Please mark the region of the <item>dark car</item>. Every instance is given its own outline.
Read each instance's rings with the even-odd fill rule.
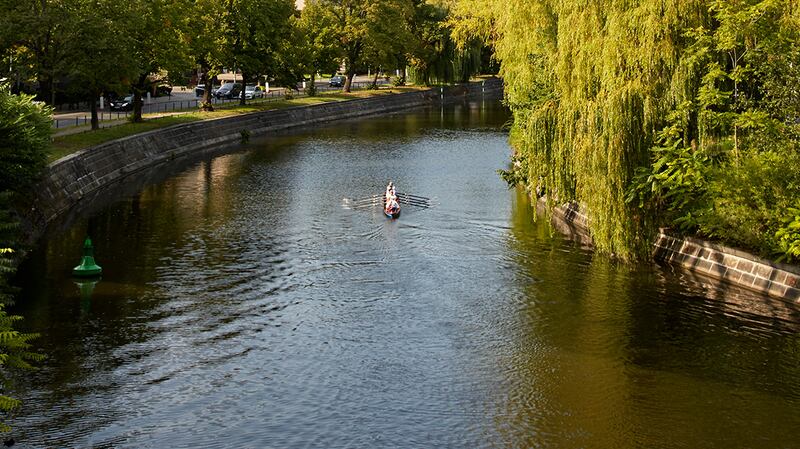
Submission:
[[[195,95],[196,97],[200,97],[204,95],[205,89],[205,85],[203,84],[197,84],[197,85],[194,90],[195,91]]]
[[[241,91],[241,84],[237,83],[226,83],[214,92],[214,96],[219,99],[224,98],[228,99],[237,98]]]
[[[109,103],[111,110],[120,111],[129,111],[133,109],[133,95],[129,95],[121,98],[112,99]]]
[[[332,77],[331,77],[329,81],[329,86],[332,87],[343,87],[346,81],[346,77],[341,75],[337,75]]]

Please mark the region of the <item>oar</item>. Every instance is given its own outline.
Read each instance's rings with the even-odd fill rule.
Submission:
[[[425,202],[429,202],[432,201],[428,198],[417,197],[405,195],[402,195],[402,194],[397,196],[398,199],[402,199],[407,200]]]
[[[400,196],[399,198],[398,196],[398,201],[414,202],[421,203],[430,203],[430,200],[424,200]]]
[[[397,193],[398,196],[406,196],[406,197],[418,199],[423,200],[429,200],[429,198],[421,196],[404,193]]]
[[[380,200],[382,196],[378,195],[374,195],[372,196],[364,197],[356,199],[352,199],[349,201],[354,202],[359,202],[376,200]]]
[[[368,206],[382,204],[383,202],[379,200],[374,200],[376,201],[365,201],[357,203],[352,203],[349,205],[353,207]]]
[[[411,206],[422,207],[426,208],[431,207],[431,204],[426,202],[416,202],[405,200],[399,200],[398,202],[402,204],[406,204]]]
[[[379,202],[383,202],[381,198],[371,198],[373,199],[366,198],[368,199],[353,200],[349,201],[349,204],[353,205],[368,204],[374,204]]]

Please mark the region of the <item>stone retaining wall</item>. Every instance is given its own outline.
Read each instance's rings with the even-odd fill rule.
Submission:
[[[693,238],[681,238],[669,235],[665,230],[661,230],[654,244],[653,259],[683,267],[689,270],[708,276],[766,295],[800,304],[800,267],[768,261],[739,250]],[[584,243],[591,240],[588,218],[582,209],[574,202],[554,208],[553,218],[559,222],[556,227],[570,238]],[[545,206],[545,200],[540,198],[537,203],[537,209]]]
[[[430,90],[266,111],[243,115],[177,125],[127,137],[82,150],[52,163],[36,190],[35,208],[22,214],[33,236],[50,223],[85,199],[91,200],[97,191],[155,166],[188,157],[199,158],[206,154],[238,146],[244,133],[254,137],[285,129],[338,120],[392,112],[415,107],[454,102],[482,96],[495,97],[502,95],[503,85],[500,79],[449,88]]]

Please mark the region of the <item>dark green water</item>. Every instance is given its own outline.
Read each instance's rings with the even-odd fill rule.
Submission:
[[[50,357],[40,371],[18,378],[14,393],[26,402],[12,422],[18,447],[243,448],[513,447],[518,448],[792,448],[800,445],[800,311],[788,304],[766,300],[655,265],[619,266],[551,230],[544,220],[535,221],[526,196],[506,187],[494,170],[506,167],[510,151],[502,125],[509,115],[494,102],[480,102],[332,125],[251,143],[241,151],[199,162],[122,196],[53,229],[21,269],[23,294],[13,312],[25,315],[24,330],[42,333],[37,345]],[[434,198],[432,209],[405,208],[400,220],[388,221],[379,210],[349,210],[341,200],[380,192],[390,177],[402,191]],[[88,231],[105,274],[90,294],[82,294],[69,275]]]

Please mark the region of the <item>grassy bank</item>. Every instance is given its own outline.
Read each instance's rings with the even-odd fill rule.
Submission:
[[[121,138],[178,124],[247,114],[269,110],[331,102],[335,102],[428,89],[424,87],[388,87],[374,90],[362,90],[349,93],[338,92],[330,93],[323,93],[314,97],[302,97],[285,100],[253,103],[242,106],[234,103],[219,106],[212,112],[203,112],[199,111],[179,113],[166,116],[162,115],[144,116],[145,121],[140,123],[124,123],[97,130],[57,137],[53,141],[51,151],[48,158],[48,162],[52,162],[80,150]]]

